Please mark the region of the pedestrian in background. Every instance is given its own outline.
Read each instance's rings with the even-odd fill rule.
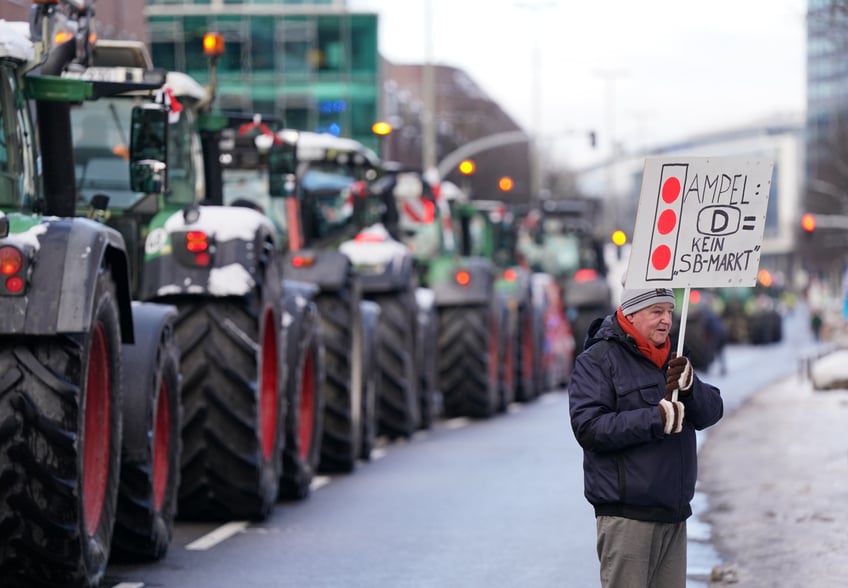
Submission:
[[[584,351],[577,357],[568,391],[572,429],[584,452],[584,495],[595,510],[601,585],[605,588],[683,588],[686,584],[686,520],[690,516],[697,475],[696,431],[714,425],[723,415],[723,403],[719,389],[698,379],[687,357],[678,357],[671,350],[670,334],[675,300],[672,289],[659,288],[638,290],[624,289],[617,312],[596,321],[590,326]]]

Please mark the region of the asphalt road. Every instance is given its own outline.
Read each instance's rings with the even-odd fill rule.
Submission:
[[[164,560],[147,565],[111,566],[101,586],[127,588],[154,587],[312,587],[316,588],[391,587],[589,587],[598,586],[594,517],[582,494],[582,455],[569,427],[567,394],[557,391],[488,421],[446,420],[408,442],[382,446],[373,458],[350,475],[321,479],[310,497],[301,503],[281,503],[270,519],[262,523],[199,524],[178,522],[172,547]],[[709,373],[701,375],[722,388],[728,419],[749,396],[798,367],[798,356],[813,345],[801,313],[788,318],[785,342],[764,347],[733,346],[728,351],[728,374]],[[698,514],[707,503],[700,491],[690,523],[690,588],[705,586],[711,568],[722,563],[713,546],[710,529]]]

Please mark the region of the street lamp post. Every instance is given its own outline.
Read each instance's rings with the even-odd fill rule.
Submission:
[[[537,32],[533,36],[533,45],[531,57],[531,66],[532,120],[531,139],[529,143],[530,183],[531,198],[539,198],[542,182],[541,151],[539,143],[542,127],[541,58],[541,49],[539,41],[541,35]],[[514,5],[519,8],[529,9],[537,13],[546,8],[555,6],[557,2],[549,1],[537,1],[531,2],[515,2]]]

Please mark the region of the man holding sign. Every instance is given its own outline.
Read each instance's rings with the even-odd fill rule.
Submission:
[[[584,494],[596,512],[601,584],[605,588],[683,588],[686,583],[686,520],[692,513],[690,502],[694,495],[697,472],[696,431],[715,424],[723,415],[723,404],[718,388],[699,380],[687,358],[677,356],[671,349],[670,335],[675,299],[672,290],[665,288],[623,290],[621,304],[615,313],[591,325],[584,350],[577,358],[568,390],[572,429],[584,452]]]
[[[755,285],[771,187],[772,161],[747,158],[648,158],[646,163],[621,305],[614,314],[595,321],[589,329],[585,350],[576,359],[569,389],[571,425],[577,441],[584,450],[584,493],[597,516],[597,546],[604,588],[683,588],[686,584],[686,520],[690,515],[697,474],[696,432],[714,424],[723,416],[723,402],[718,388],[699,380],[683,350],[690,287],[721,287]],[[679,338],[675,352],[669,339],[675,302],[674,287],[685,288]]]

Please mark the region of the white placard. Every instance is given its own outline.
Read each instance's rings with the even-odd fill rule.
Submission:
[[[772,160],[742,157],[710,158],[706,157],[646,158],[634,233],[625,284],[626,288],[667,288],[753,286],[756,282],[774,164]]]

